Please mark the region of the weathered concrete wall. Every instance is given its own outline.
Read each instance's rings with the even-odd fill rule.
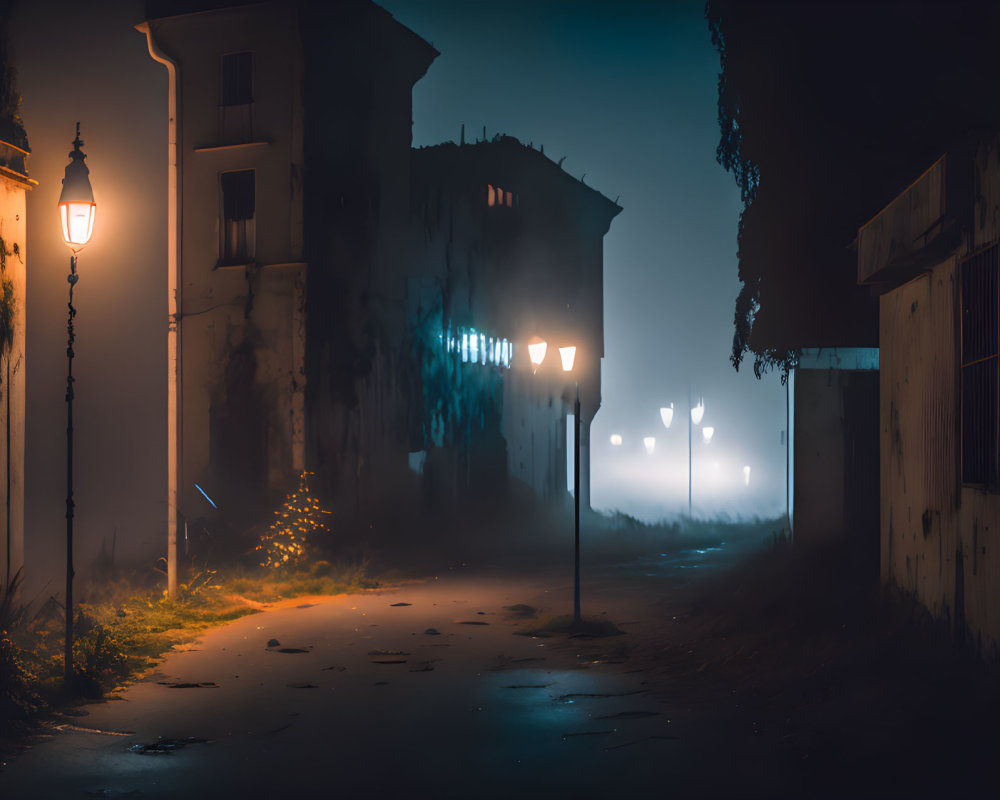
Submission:
[[[11,281],[15,305],[12,346],[9,351],[0,354],[0,581],[6,582],[24,565],[24,478],[26,366],[25,362],[26,308],[26,189],[30,187],[26,180],[0,175],[0,237],[6,250],[4,268],[0,279]]]
[[[794,384],[794,460],[795,466],[793,527],[796,544],[806,546],[847,541],[858,548],[860,555],[875,563],[874,545],[877,535],[877,496],[874,484],[877,479],[877,453],[872,443],[876,421],[878,378],[875,372],[838,369],[796,369]]]
[[[179,451],[178,504],[182,515],[190,520],[215,513],[194,485],[200,484],[219,506],[219,511],[235,524],[245,524],[278,499],[304,467],[305,313],[306,265],[303,261],[303,165],[302,56],[295,5],[274,2],[151,21],[152,37],[177,69],[178,178],[180,243],[177,266],[180,379],[178,388],[180,416],[178,440],[167,445]],[[255,170],[255,227],[250,264],[222,266],[223,215],[220,176],[227,171]],[[245,112],[253,120],[245,135],[233,133],[221,107],[221,56],[244,51],[253,52],[253,102]]]
[[[915,595],[936,617],[946,620],[958,636],[968,636],[988,653],[1000,656],[1000,548],[993,546],[991,530],[1000,530],[1000,496],[975,488],[960,486],[960,465],[958,335],[956,312],[958,297],[956,258],[950,258],[924,275],[881,297],[881,344],[882,542],[883,580]]]

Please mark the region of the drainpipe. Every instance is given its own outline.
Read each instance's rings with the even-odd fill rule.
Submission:
[[[135,25],[136,30],[145,35],[150,56],[166,67],[168,74],[168,263],[167,290],[168,309],[167,332],[168,394],[167,446],[168,472],[167,517],[167,568],[168,598],[175,599],[177,591],[178,489],[180,478],[181,450],[181,420],[179,415],[181,390],[180,301],[178,293],[180,266],[180,203],[178,149],[178,101],[179,87],[176,62],[162,52],[154,40],[149,21]]]

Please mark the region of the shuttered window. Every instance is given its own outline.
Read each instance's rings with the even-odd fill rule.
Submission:
[[[221,227],[222,239],[221,265],[245,264],[253,262],[255,254],[255,169],[221,173],[220,177],[222,200],[223,223]]]
[[[1000,352],[1000,287],[998,255],[1000,248],[994,245],[972,255],[961,264],[961,377],[962,483],[996,489],[998,484],[998,417],[1000,410],[998,391]]]

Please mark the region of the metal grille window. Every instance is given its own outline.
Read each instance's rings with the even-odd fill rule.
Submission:
[[[962,437],[962,482],[996,489],[998,482],[998,388],[1000,353],[1000,312],[998,246],[994,245],[970,256],[961,265],[961,385]]]
[[[221,259],[222,264],[245,264],[253,261],[255,254],[255,169],[221,173],[220,177],[223,213]]]
[[[221,56],[221,85],[219,109],[220,138],[223,143],[232,144],[252,141],[253,130],[253,52],[240,52]]]

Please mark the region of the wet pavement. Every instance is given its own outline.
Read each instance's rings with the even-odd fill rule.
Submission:
[[[25,752],[9,759],[0,778],[0,797],[16,800],[122,797],[142,798],[307,797],[346,792],[351,796],[476,797],[653,797],[710,795],[768,769],[750,741],[739,740],[718,770],[717,721],[646,684],[648,669],[630,658],[631,643],[663,624],[652,610],[679,575],[725,562],[725,546],[646,556],[585,574],[585,613],[614,620],[626,634],[599,639],[522,635],[537,614],[564,614],[570,607],[571,585],[543,573],[514,580],[495,573],[459,570],[387,591],[351,596],[300,598],[214,630],[169,655],[155,673],[105,702],[82,707],[87,715],[67,717]]]

